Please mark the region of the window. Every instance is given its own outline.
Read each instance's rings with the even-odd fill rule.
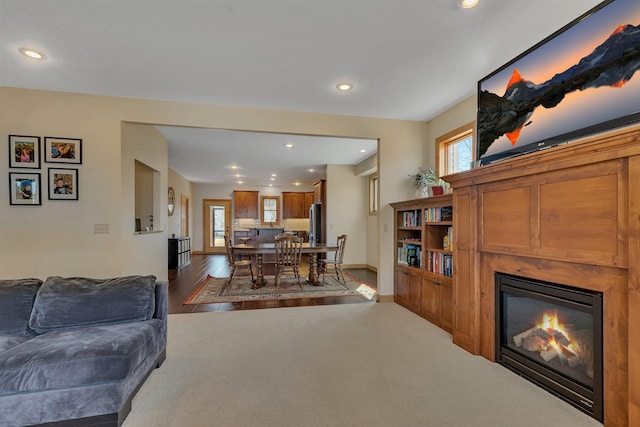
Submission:
[[[279,223],[280,196],[261,196],[260,200],[261,200],[260,206],[261,212],[261,225],[271,225]]]
[[[475,122],[471,122],[440,137],[436,138],[437,152],[438,176],[443,176],[469,170],[475,158]]]
[[[369,215],[373,215],[377,214],[378,210],[378,177],[377,173],[369,176]]]

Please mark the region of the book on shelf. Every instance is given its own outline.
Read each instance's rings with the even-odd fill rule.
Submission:
[[[452,206],[445,206],[443,207],[435,207],[426,209],[425,214],[425,218],[426,222],[437,222],[452,221]]]
[[[403,243],[398,249],[398,256],[397,260],[399,264],[420,267],[422,258],[422,250],[420,245],[413,244],[409,243]]]
[[[413,211],[406,211],[402,212],[402,227],[411,228],[420,227],[422,223],[421,218],[421,210],[415,210]]]
[[[426,270],[432,273],[446,276],[451,278],[452,272],[453,262],[452,264],[453,256],[450,254],[437,252],[427,251],[427,261]]]

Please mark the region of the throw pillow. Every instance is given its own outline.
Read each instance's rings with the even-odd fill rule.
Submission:
[[[20,334],[29,332],[28,325],[30,316],[36,293],[43,281],[36,279],[17,279],[15,280],[0,280],[0,333],[11,334]]]
[[[107,279],[49,277],[44,282],[37,293],[30,319],[29,326],[34,330],[39,333],[60,329],[75,328],[116,323],[147,320],[152,318],[155,310],[155,276],[126,276]]]

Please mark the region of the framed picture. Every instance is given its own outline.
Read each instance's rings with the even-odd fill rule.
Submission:
[[[9,172],[10,200],[10,205],[41,205],[41,189],[41,173],[27,173]]]
[[[40,137],[36,136],[9,135],[9,157],[10,161],[9,166],[11,168],[25,168],[40,169]]]
[[[44,137],[45,162],[56,163],[61,163],[82,164],[82,139],[63,138],[51,137]]]
[[[48,196],[48,200],[78,200],[78,169],[50,168],[48,170],[48,187],[49,191]]]

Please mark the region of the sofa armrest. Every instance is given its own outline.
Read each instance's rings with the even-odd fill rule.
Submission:
[[[168,281],[157,281],[155,291],[155,312],[152,318],[162,319],[166,321],[168,312]]]

